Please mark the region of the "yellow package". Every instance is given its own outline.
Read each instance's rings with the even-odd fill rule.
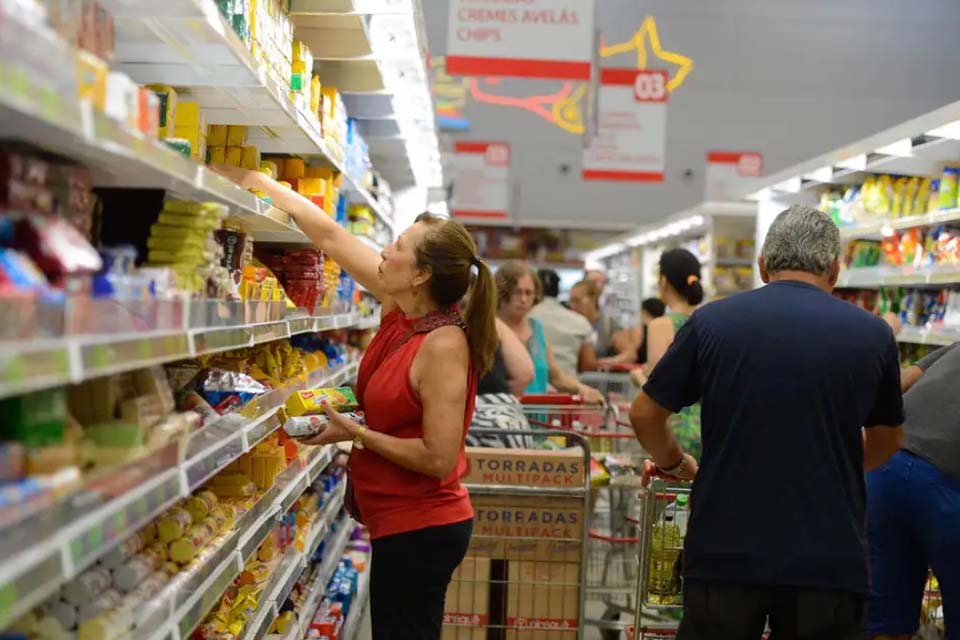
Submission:
[[[196,102],[186,101],[182,101],[177,104],[174,121],[175,123],[175,128],[199,128],[201,121],[201,114],[200,105]]]
[[[340,387],[298,391],[291,395],[285,403],[285,410],[289,416],[298,416],[323,413],[324,402],[328,404],[337,412],[353,411],[359,407],[352,389],[348,387]]]
[[[890,214],[894,217],[900,217],[903,213],[904,196],[907,185],[907,178],[902,177],[894,180],[892,191],[893,195],[890,207]]]
[[[252,482],[242,485],[214,485],[209,488],[221,499],[226,498],[242,498],[256,495],[257,489],[256,485]]]
[[[902,215],[907,216],[913,215],[915,212],[915,201],[920,181],[918,177],[912,177],[907,182],[903,198]]]
[[[78,50],[76,57],[77,87],[77,98],[82,101],[90,101],[97,110],[104,111],[106,102],[106,83],[109,69],[105,62],[93,55],[83,50]]]
[[[226,164],[226,146],[208,146],[209,162],[212,164]],[[209,137],[208,142],[209,144]]]
[[[310,112],[319,118],[319,114],[321,101],[321,84],[319,76],[313,74],[310,84]]]
[[[261,166],[261,157],[259,149],[255,146],[250,145],[246,145],[242,147],[241,161],[240,166],[245,169],[256,170]]]
[[[158,538],[160,542],[166,544],[178,538],[182,537],[192,523],[192,519],[189,512],[181,508],[175,507],[166,512],[162,517],[157,520],[157,528]]]
[[[236,146],[228,146],[226,149],[226,156],[225,160],[227,164],[231,166],[240,167],[243,159],[243,151],[242,147]]]
[[[281,177],[285,180],[297,180],[305,176],[305,163],[303,159],[299,158],[286,158],[283,163],[283,172]]]
[[[196,494],[186,499],[183,504],[183,508],[190,513],[193,522],[199,522],[209,515],[212,510],[218,505],[218,499],[210,490],[201,490]]]
[[[914,204],[913,213],[916,215],[926,213],[928,204],[930,200],[930,195],[932,182],[930,178],[923,178],[920,184]]]
[[[324,195],[327,181],[322,178],[316,178],[304,177],[299,179],[298,184],[298,192],[302,195],[308,196],[317,195]]]
[[[209,146],[219,146],[223,147],[227,146],[228,134],[228,125],[218,125],[214,124],[208,126],[207,137]]]
[[[278,179],[278,170],[277,165],[274,161],[270,160],[261,160],[259,170],[274,179]]]
[[[245,144],[247,135],[247,127],[242,125],[229,125],[227,135],[227,146],[236,147],[241,147]]]

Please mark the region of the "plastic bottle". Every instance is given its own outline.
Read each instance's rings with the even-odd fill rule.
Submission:
[[[675,505],[671,504],[665,508],[660,520],[652,527],[650,551],[650,560],[648,582],[648,590],[651,602],[658,604],[671,604],[676,594],[674,575],[674,567],[679,558],[681,542],[680,529],[674,521]]]
[[[680,532],[681,539],[685,539],[687,530],[689,515],[689,496],[685,494],[681,494],[676,497],[675,507],[674,520]]]

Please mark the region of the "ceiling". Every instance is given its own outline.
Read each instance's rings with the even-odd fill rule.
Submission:
[[[630,227],[653,221],[703,201],[705,154],[711,150],[759,151],[767,174],[959,99],[960,74],[952,73],[960,16],[955,0],[694,0],[597,0],[596,25],[606,45],[628,44],[607,50],[600,66],[636,66],[640,61],[630,42],[642,42],[650,68],[668,68],[673,79],[685,69],[689,72],[670,95],[667,110],[665,182],[648,185],[581,181],[580,164],[585,137],[576,133],[587,103],[586,97],[559,110],[560,119],[551,122],[553,97],[545,110],[524,99],[534,96],[569,97],[586,88],[557,81],[507,79],[494,83],[486,79],[442,78],[445,48],[449,0],[422,0],[437,107],[455,105],[470,124],[470,131],[443,133],[441,147],[448,150],[459,140],[511,142],[511,214],[516,224],[554,226]],[[445,178],[451,182],[449,152],[445,151]],[[690,66],[662,61],[690,59]]]

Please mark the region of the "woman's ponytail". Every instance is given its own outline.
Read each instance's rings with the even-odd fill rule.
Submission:
[[[431,270],[430,292],[435,301],[442,306],[456,304],[467,292],[470,285],[472,268],[476,268],[476,279],[464,317],[471,360],[479,375],[483,375],[492,368],[499,341],[496,331],[497,292],[493,276],[488,266],[476,255],[477,245],[469,233],[458,221],[441,219],[429,214],[421,214],[416,221],[427,225],[431,228],[416,249],[418,266]]]
[[[479,374],[482,375],[492,369],[499,340],[496,330],[495,316],[498,302],[497,291],[493,275],[488,266],[478,258],[475,262],[477,276],[464,317],[467,327],[467,334],[471,355]]]

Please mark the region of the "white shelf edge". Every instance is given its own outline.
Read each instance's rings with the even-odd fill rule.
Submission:
[[[842,240],[850,240],[880,234],[883,228],[887,227],[894,230],[900,230],[923,226],[929,226],[960,221],[960,208],[955,208],[899,218],[882,218],[845,225],[839,227]]]

